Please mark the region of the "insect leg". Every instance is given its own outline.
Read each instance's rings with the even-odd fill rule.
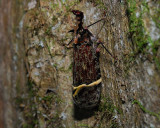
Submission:
[[[93,25],[105,19],[106,18],[103,18],[87,26],[88,28]]]
[[[73,41],[73,37],[68,44],[67,45],[67,46],[71,44],[70,43]]]
[[[98,45],[101,44],[103,48],[107,51],[110,56],[116,60],[117,60],[117,58],[111,54],[111,52],[105,47],[103,43],[99,40],[98,43]]]
[[[103,43],[100,43],[105,50],[110,54],[110,56],[114,58],[110,51],[105,47]]]

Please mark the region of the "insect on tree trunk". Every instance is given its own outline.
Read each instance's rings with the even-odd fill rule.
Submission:
[[[83,16],[83,12],[82,12],[78,10],[72,10],[73,14],[76,15],[76,19],[77,21],[75,29],[70,31],[74,33],[74,37],[71,41],[70,44],[72,41],[74,46],[73,55],[73,61],[74,59],[73,66],[73,98],[75,105],[81,108],[92,108],[98,105],[99,101],[100,101],[101,91],[101,78],[99,62],[99,54],[98,45],[102,43],[95,37],[93,35],[87,28],[83,28],[83,21],[82,23]],[[93,25],[101,20],[98,21],[92,24]],[[107,51],[110,53],[108,50]]]

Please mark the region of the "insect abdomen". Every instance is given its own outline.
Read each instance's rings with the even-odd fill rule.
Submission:
[[[100,73],[99,60],[98,56],[93,47],[93,44],[90,44],[85,43],[81,44],[75,44],[74,47],[73,58],[74,56],[73,74],[73,86],[76,87],[83,84],[90,84],[96,81],[101,77]],[[97,105],[99,103],[101,90],[101,83],[98,84],[98,85],[90,87],[85,87],[81,89],[77,95],[75,95],[75,91],[77,90],[73,90],[73,98],[75,103],[78,107],[85,108],[93,107]]]

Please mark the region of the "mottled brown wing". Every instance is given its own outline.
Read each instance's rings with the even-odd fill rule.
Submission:
[[[82,84],[89,84],[97,80],[101,77],[100,73],[99,60],[98,53],[96,53],[96,50],[93,44],[93,42],[88,42],[90,43],[84,43],[76,44],[74,45],[73,56],[74,60],[73,67],[73,86],[78,86]],[[76,97],[73,97],[74,103],[79,107],[84,108],[88,108],[96,106],[99,103],[101,91],[101,84],[95,86],[81,89],[81,90]]]

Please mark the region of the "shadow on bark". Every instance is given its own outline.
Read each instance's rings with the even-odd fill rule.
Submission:
[[[97,113],[99,106],[99,103],[96,107],[92,108],[84,109],[85,108],[80,108],[74,104],[74,115],[73,116],[75,120],[81,120],[86,119],[94,115],[96,111]]]

